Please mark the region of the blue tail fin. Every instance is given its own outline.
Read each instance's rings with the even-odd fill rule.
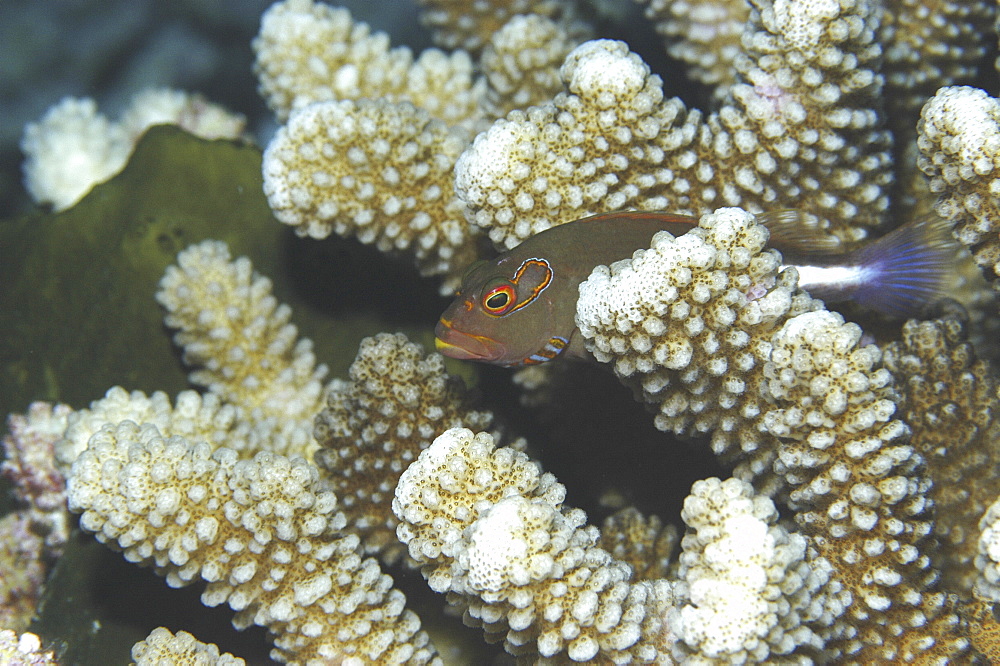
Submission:
[[[949,223],[938,216],[930,215],[919,218],[852,252],[849,257],[849,264],[865,269],[866,279],[850,297],[861,305],[894,317],[906,318],[918,316],[929,307],[946,297],[961,282],[958,278],[963,254],[962,247],[952,237]]]

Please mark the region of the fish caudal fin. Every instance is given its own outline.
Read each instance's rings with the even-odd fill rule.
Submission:
[[[849,263],[862,270],[865,278],[851,295],[851,299],[864,306],[894,317],[905,318],[918,316],[943,299],[952,295],[953,291],[962,284],[961,263],[970,260],[958,242],[952,237],[949,223],[938,216],[930,215],[919,218],[852,252]]]

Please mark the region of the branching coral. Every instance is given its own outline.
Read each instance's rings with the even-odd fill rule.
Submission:
[[[794,274],[787,271],[779,275],[780,255],[766,248],[767,233],[748,212],[728,208],[702,218],[700,227],[676,238],[664,233],[656,235],[650,250],[637,252],[632,260],[618,263],[614,268],[600,267],[581,285],[576,322],[594,357],[601,362],[613,362],[615,373],[645,401],[659,405],[655,423],[662,430],[679,433],[710,432],[715,453],[728,452],[734,445],[750,451],[761,446],[761,436],[753,418],[766,410],[761,365],[768,359],[770,335],[790,316],[817,307],[817,303],[795,288]]]
[[[175,588],[203,578],[208,584],[201,598],[209,606],[227,602],[237,612],[233,624],[243,628],[253,623],[265,626],[275,635],[276,657],[295,664],[335,659],[381,660],[385,663],[427,663],[434,655],[415,615],[404,609],[404,599],[374,560],[360,558],[358,537],[339,532],[347,521],[336,509],[336,497],[319,489],[317,470],[304,461],[261,452],[251,460],[240,461],[233,450],[202,443],[193,444],[178,436],[164,439],[154,425],[125,421],[100,429],[73,465],[68,487],[70,508],[81,513],[81,526],[103,541],[123,550],[128,560],[152,566]]]
[[[924,460],[909,442],[907,425],[894,417],[897,399],[890,373],[879,366],[879,349],[860,345],[861,329],[822,309],[793,316],[793,291],[774,276],[775,267],[766,253],[753,256],[755,225],[745,212],[729,210],[703,217],[701,228],[678,239],[662,234],[649,251],[616,265],[614,273],[600,267],[580,288],[577,322],[597,360],[614,363],[615,372],[659,409],[657,427],[682,432],[712,428],[715,448],[741,458],[736,474],[755,481],[757,487],[787,499],[801,528],[816,539],[817,551],[832,564],[853,601],[845,615],[869,628],[849,631],[826,647],[853,660],[912,658],[925,651],[940,655],[961,654],[969,642],[955,633],[958,617],[949,610],[926,551],[932,527]],[[734,343],[715,333],[720,328],[740,344],[714,358],[719,349]],[[754,280],[742,273],[756,261],[763,273]],[[743,454],[730,450],[731,441],[741,442]],[[693,365],[696,353],[713,355]],[[729,375],[732,362],[739,370],[738,376]],[[745,322],[766,325],[746,329]]]
[[[636,579],[654,579],[667,577],[671,564],[671,557],[679,540],[679,535],[675,525],[666,525],[656,516],[645,516],[632,506],[609,516],[603,523],[600,530],[600,547],[607,551],[617,560],[625,561],[631,566]]]
[[[489,83],[486,103],[492,116],[501,117],[511,110],[546,102],[561,90],[562,83],[558,76],[559,67],[576,44],[559,25],[537,14],[516,15],[492,35],[483,52],[480,65]]]
[[[232,261],[227,246],[219,241],[204,241],[179,253],[176,265],[168,266],[156,298],[167,311],[165,324],[178,330],[173,340],[184,350],[184,361],[195,369],[190,376],[191,382],[204,386],[224,401],[242,407],[255,418],[278,418],[307,423],[319,411],[324,387],[322,381],[327,373],[326,365],[317,365],[310,339],[298,339],[298,329],[290,323],[291,311],[287,305],[279,304],[271,293],[271,281],[255,273],[249,259],[242,257]],[[302,454],[311,452],[305,449],[296,452]]]
[[[35,533],[35,525],[29,516],[22,512],[14,512],[0,518],[0,565],[5,573],[0,579],[0,628],[22,631],[29,627],[32,617],[36,614],[47,572],[44,539]]]
[[[981,532],[978,543],[978,553],[976,559],[976,566],[980,575],[976,583],[976,592],[978,597],[994,602],[1000,602],[1000,545],[1000,499],[997,499],[982,516],[979,526]]]
[[[412,254],[424,275],[451,275],[443,289],[454,289],[455,274],[475,258],[475,230],[465,222],[462,203],[455,196],[452,179],[454,163],[476,131],[498,114],[519,105],[544,102],[559,84],[555,71],[574,42],[561,26],[540,16],[516,17],[491,40],[481,66],[487,78],[472,80],[470,57],[461,50],[449,56],[429,49],[414,64],[409,49],[390,49],[385,35],[370,35],[367,25],[354,23],[348,12],[305,0],[291,0],[274,5],[265,15],[255,46],[260,88],[281,120],[288,121],[269,145],[264,162],[265,192],[277,217],[303,235],[322,238],[334,233],[377,245],[381,250]]]
[[[856,629],[838,642],[846,654],[863,663],[869,659],[955,658],[968,648],[968,640],[957,631],[958,621],[938,583],[939,573],[930,566],[931,503],[926,499],[930,484],[923,467],[923,459],[909,443],[907,425],[893,417],[895,409],[890,374],[878,367],[879,353],[875,346],[860,346],[861,331],[856,325],[844,323],[840,316],[821,311],[792,318],[773,339],[772,361],[765,370],[776,407],[763,418],[770,433],[782,438],[772,470],[778,482],[790,487],[789,500],[798,522],[808,534],[816,535],[820,551],[837,569],[837,575],[854,599],[845,616],[857,622]]]
[[[21,631],[28,627],[37,610],[49,564],[61,555],[70,533],[70,516],[66,507],[65,480],[56,465],[55,444],[65,429],[71,410],[67,405],[34,402],[25,414],[11,414],[7,420],[8,434],[2,438],[4,459],[0,466],[0,475],[11,483],[17,510],[0,518],[0,564],[4,573],[0,578],[0,628]]]
[[[164,277],[158,297],[167,308],[166,321],[180,330],[176,338],[189,363],[201,365],[191,378],[209,387],[208,393],[182,392],[173,404],[164,393],[146,394],[115,388],[89,408],[72,414],[57,450],[65,465],[75,460],[71,506],[85,514],[83,525],[126,552],[128,559],[154,565],[175,587],[201,577],[211,583],[203,599],[212,605],[229,600],[241,627],[253,622],[267,626],[276,636],[277,657],[303,662],[335,653],[389,661],[426,661],[432,657],[417,621],[372,560],[363,560],[362,534],[370,552],[386,546],[395,524],[387,509],[399,473],[440,430],[459,424],[488,427],[491,415],[470,409],[460,381],[445,374],[440,355],[428,355],[400,335],[367,339],[351,371],[352,382],[336,381],[316,430],[326,448],[319,457],[329,478],[320,492],[318,470],[301,460],[277,455],[275,451],[311,452],[316,445],[309,433],[324,366],[316,366],[308,341],[298,342],[288,309],[271,297],[269,281],[255,274],[247,259],[230,260],[224,244],[208,241],[183,251]],[[347,495],[351,518],[334,511],[330,486]],[[323,647],[319,634],[333,634],[338,645]],[[307,512],[294,524],[296,508]],[[333,579],[332,592],[322,587]]]
[[[410,342],[401,334],[382,334],[362,341],[356,358],[349,371],[350,382],[337,382],[328,393],[327,406],[316,418],[314,434],[320,446],[315,459],[341,503],[341,507],[353,529],[362,535],[365,552],[379,554],[383,560],[396,560],[402,549],[395,537],[396,520],[391,511],[392,494],[401,473],[439,433],[449,428],[462,426],[479,430],[489,428],[494,418],[490,412],[474,410],[461,379],[448,375],[439,354],[427,354],[420,346]]]
[[[26,126],[20,147],[27,157],[23,166],[26,187],[34,200],[39,203],[52,205],[55,210],[64,210],[78,202],[93,186],[110,178],[122,169],[142,133],[155,124],[175,124],[198,136],[206,138],[237,138],[243,133],[245,118],[206,101],[203,97],[173,90],[151,89],[136,93],[120,122],[113,122],[97,111],[96,101],[89,99],[66,98],[50,108],[41,120]]]
[[[409,47],[390,48],[388,38],[384,33],[371,34],[368,24],[354,22],[348,10],[308,0],[288,0],[273,4],[262,17],[260,31],[253,44],[256,55],[255,67],[261,93],[280,120],[287,120],[293,110],[314,102],[345,99],[378,98],[391,102],[408,101],[450,125],[474,124],[481,113],[479,106],[484,87],[482,81],[473,79],[471,59],[462,51],[449,56],[438,50],[427,50],[415,63]]]
[[[57,666],[59,662],[53,652],[42,648],[39,636],[27,632],[19,635],[8,629],[0,629],[0,659],[10,666]]]
[[[245,258],[231,263],[223,244],[207,241],[182,253],[161,284],[160,300],[168,307],[167,321],[181,328],[177,341],[185,345],[187,361],[205,364],[194,378],[210,386],[209,393],[181,392],[174,406],[162,392],[148,396],[115,388],[103,399],[63,420],[69,424],[57,448],[64,464],[72,463],[70,505],[83,513],[81,524],[137,562],[153,565],[175,587],[202,578],[210,583],[202,599],[208,606],[227,601],[237,613],[234,625],[262,624],[275,635],[276,658],[299,663],[334,658],[422,663],[436,659],[417,620],[374,560],[364,560],[359,534],[335,508],[335,496],[319,484],[319,471],[300,458],[288,458],[274,451],[311,452],[316,445],[310,434],[322,368],[317,369],[307,341],[296,345],[296,328],[288,323],[288,307],[275,303],[268,280],[255,275]],[[402,337],[387,336],[388,340],[374,341],[354,372],[364,389],[338,383],[343,401],[373,405],[365,389],[380,398],[397,397],[397,404],[385,401],[374,407],[390,417],[394,407],[417,407],[393,432],[429,436],[415,419],[453,421],[455,412],[477,425],[489,416],[461,409],[461,388],[442,371],[440,356],[426,359]],[[385,462],[396,473],[417,452],[400,451],[401,460]],[[421,401],[410,381],[421,376],[426,380]],[[350,420],[336,426],[349,429]]]
[[[824,659],[827,641],[844,630],[838,621],[852,597],[832,575],[832,565],[819,555],[812,541],[777,524],[777,512],[772,500],[755,494],[750,484],[734,479],[710,479],[695,483],[685,503],[682,516],[689,530],[684,539],[678,575],[682,582],[675,587],[676,607],[667,614],[673,633],[682,638],[674,653],[686,663],[784,663],[784,657]]]
[[[68,405],[37,402],[30,405],[26,414],[11,414],[7,420],[7,434],[2,439],[4,459],[0,466],[0,475],[12,483],[14,495],[25,507],[25,517],[32,525],[32,531],[42,537],[50,554],[58,554],[69,537],[69,517],[66,513],[65,480],[57,465],[55,444],[63,435],[72,411]]]
[[[421,15],[422,22],[431,28],[432,35],[436,42],[446,48],[454,49],[459,48],[474,53],[479,51],[503,25],[518,15],[536,15],[558,20],[567,24],[571,22],[575,14],[574,3],[555,0],[487,0],[471,3],[464,0],[419,0],[425,8]],[[584,29],[578,25],[574,28],[578,32]]]
[[[914,133],[912,122],[922,105],[942,86],[971,81],[977,77],[979,67],[989,48],[988,31],[996,17],[996,4],[987,0],[936,0],[930,3],[917,0],[891,0],[885,3],[881,32],[886,44],[884,51],[887,95],[886,99],[889,122],[898,140],[911,140]]]
[[[735,81],[736,71],[732,64],[742,52],[741,41],[751,7],[745,0],[714,0],[706,2],[680,2],[669,0],[649,0],[646,4],[645,15],[654,22],[656,29],[663,37],[667,52],[674,58],[685,63],[688,76],[702,83],[714,86],[712,95],[723,100]]]
[[[959,322],[953,319],[933,322],[909,322],[903,327],[902,339],[885,346],[883,365],[899,378],[901,397],[899,415],[912,428],[911,445],[927,459],[929,476],[934,483],[928,494],[936,510],[935,534],[941,543],[929,553],[935,565],[942,573],[949,589],[969,598],[976,572],[972,565],[976,550],[977,524],[997,495],[996,481],[999,474],[1000,427],[994,413],[997,396],[997,380],[986,362],[978,359]]]
[[[325,371],[246,261],[231,262],[223,247],[205,243],[183,255],[159,292],[204,395],[129,394],[120,388],[70,418],[59,448],[64,465],[74,460],[73,499],[85,526],[178,584],[205,578],[208,602],[232,604],[239,624],[259,622],[275,633],[278,657],[422,662],[435,659],[415,619],[366,553],[396,558],[395,527],[437,591],[444,591],[515,654],[574,659],[721,662],[963,660],[973,637],[992,628],[986,603],[957,609],[947,594],[968,595],[978,512],[992,501],[995,381],[962,341],[953,322],[909,326],[885,352],[864,344],[860,330],[800,292],[750,212],[795,204],[810,211],[819,227],[844,241],[856,241],[889,218],[888,188],[907,166],[894,164],[887,126],[898,132],[929,87],[971,74],[983,48],[981,24],[996,11],[982,2],[938,4],[938,21],[921,22],[923,6],[907,0],[753,0],[751,4],[654,4],[670,34],[686,33],[673,51],[715,88],[718,111],[706,114],[663,96],[660,79],[622,42],[592,41],[571,51],[577,34],[541,16],[455,21],[454,3],[435,3],[429,19],[456,24],[448,42],[482,50],[478,79],[472,55],[430,50],[416,59],[340,11],[304,0],[287,0],[268,11],[255,45],[261,89],[285,126],[267,151],[264,186],[279,217],[306,235],[342,234],[415,256],[423,273],[453,276],[475,253],[466,214],[504,248],[542,229],[592,212],[631,207],[703,214],[721,205],[743,206],[705,215],[700,228],[681,238],[662,235],[632,259],[597,271],[582,288],[578,322],[593,352],[657,411],[656,426],[680,434],[707,434],[741,479],[698,483],[687,503],[681,557],[670,564],[671,533],[632,509],[598,531],[563,503],[564,489],[519,452],[493,448],[491,435],[452,430],[430,443],[446,427],[490,428],[491,416],[473,410],[439,361],[396,336],[366,340],[347,381],[335,381],[313,435]],[[1000,263],[993,245],[995,100],[970,89],[950,88],[926,106],[920,128],[921,165],[945,215],[985,266]],[[979,596],[996,598],[996,506],[981,523]],[[697,30],[714,7],[729,19],[709,34]],[[464,153],[473,132],[507,112]],[[396,499],[399,526],[386,505],[401,473]],[[891,123],[879,107],[887,89],[893,98]],[[771,497],[787,506],[789,521],[780,523]],[[318,468],[291,456],[316,452]]]
[[[108,179],[123,167],[130,151],[124,129],[112,123],[97,111],[96,101],[89,99],[66,98],[48,110],[41,120],[26,127],[20,148],[28,158],[23,166],[26,188],[36,202],[49,203],[58,211],[68,208],[78,201],[97,183]]]
[[[221,654],[217,646],[200,642],[187,632],[180,631],[175,635],[162,626],[152,631],[146,639],[136,644],[131,651],[135,666],[159,666],[163,664],[171,664],[197,666],[245,666],[245,660],[234,657],[228,653]]]
[[[225,243],[207,240],[180,253],[177,265],[168,268],[156,297],[167,310],[166,323],[179,329],[174,340],[185,348],[185,359],[195,367],[190,379],[209,388],[204,396],[192,391],[181,392],[172,407],[169,397],[159,391],[150,396],[114,387],[99,401],[70,415],[65,433],[56,446],[57,459],[66,469],[86,447],[90,437],[104,424],[125,421],[155,424],[165,436],[179,435],[218,446],[224,443],[246,458],[263,449],[287,455],[310,455],[316,446],[312,436],[312,420],[321,407],[325,366],[316,364],[310,340],[297,338],[297,328],[289,322],[291,310],[273,297],[269,280],[256,274],[246,257],[231,261]]]
[[[921,106],[940,87],[974,80],[988,50],[990,29],[996,13],[996,5],[988,0],[953,1],[888,0],[872,5],[878,20],[877,38],[881,45],[881,73],[884,77],[885,93],[883,97],[886,123],[893,133],[898,156],[907,155],[915,133],[914,123]],[[711,95],[724,103],[741,70],[740,60],[748,57],[741,42],[751,6],[742,0],[682,1],[650,0],[645,12],[665,39],[665,47],[670,55],[685,63],[688,76],[712,86]],[[913,169],[908,155],[894,165],[898,176],[905,180]],[[792,3],[771,3],[776,12],[787,12]]]
[[[441,435],[401,477],[393,507],[401,521],[398,532],[432,586],[481,622],[488,634],[505,632],[507,649],[521,655],[536,650],[543,657],[565,656],[574,661],[594,660],[621,663],[652,660],[667,664],[672,657],[683,663],[779,663],[785,655],[821,657],[828,638],[844,629],[837,621],[851,599],[809,539],[779,527],[773,501],[755,494],[748,482],[712,479],[696,484],[685,504],[684,520],[688,525],[675,583],[664,579],[634,581],[631,567],[599,547],[595,528],[586,526],[583,511],[562,506],[564,488],[522,454],[495,446],[490,435],[456,428]]]
[[[918,128],[919,166],[927,178],[931,192],[940,196],[935,206],[940,215],[954,223],[956,237],[971,249],[978,264],[992,273],[991,278],[995,281],[1000,272],[1000,245],[997,241],[1000,188],[997,171],[1000,158],[1000,101],[980,89],[968,87],[941,88],[924,106]]]
[[[263,159],[264,190],[273,211],[280,221],[295,226],[297,233],[323,239],[332,232],[354,236],[385,251],[405,251],[413,254],[424,274],[443,274],[474,259],[474,237],[466,226],[452,188],[451,171],[464,143],[441,122],[432,120],[425,111],[408,103],[394,103],[383,100],[340,101],[313,104],[295,112],[269,145]]]
[[[738,205],[751,210],[788,206],[800,207],[822,218],[816,223],[843,240],[856,240],[881,221],[888,206],[890,140],[877,111],[881,82],[875,70],[881,52],[876,42],[877,6],[868,1],[816,2],[755,2],[745,41],[747,55],[736,62],[741,82],[732,86],[731,99],[717,112],[706,116],[686,108],[679,99],[662,101],[661,81],[623,42],[589,41],[568,56],[561,73],[566,88],[550,104],[523,112],[515,111],[483,133],[463,155],[456,168],[456,186],[477,224],[486,228],[493,242],[507,248],[552,225],[600,212],[629,207],[701,214],[721,205]]]
[[[600,658],[617,663],[654,660],[668,652],[670,638],[663,629],[663,614],[673,598],[666,581],[630,582],[631,568],[597,546],[597,529],[585,526],[586,516],[581,510],[562,507],[565,489],[522,453],[507,448],[495,449],[492,436],[455,428],[444,433],[402,474],[392,506],[400,522],[397,532],[435,591],[445,592],[490,634],[503,635],[508,651],[551,657],[562,654],[577,662]]]

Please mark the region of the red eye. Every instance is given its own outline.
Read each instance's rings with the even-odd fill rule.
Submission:
[[[483,307],[487,313],[494,315],[502,315],[509,311],[513,306],[515,302],[515,295],[513,286],[509,284],[501,284],[485,292],[482,301]]]

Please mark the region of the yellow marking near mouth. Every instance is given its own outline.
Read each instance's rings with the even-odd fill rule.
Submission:
[[[455,345],[450,344],[444,341],[439,338],[435,337],[435,347],[438,352],[442,352],[446,351],[450,349],[456,349]]]

